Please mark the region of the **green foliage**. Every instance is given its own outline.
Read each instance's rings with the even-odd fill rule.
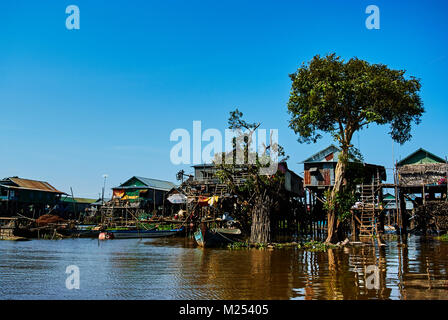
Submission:
[[[301,67],[294,73],[289,76],[292,82],[288,106],[288,111],[291,116],[289,126],[299,137],[299,142],[314,143],[325,134],[330,134],[339,145],[342,151],[338,160],[341,169],[340,174],[336,174],[335,184],[331,194],[326,194],[327,202],[325,206],[330,214],[336,214],[340,221],[350,215],[350,209],[354,202],[353,184],[356,182],[354,176],[350,177],[350,170],[341,170],[352,165],[349,158],[362,160],[359,151],[353,148],[351,141],[354,133],[373,124],[390,126],[389,133],[394,141],[402,144],[411,138],[411,123],[419,124],[424,110],[422,101],[419,94],[421,87],[420,81],[413,77],[405,77],[405,70],[393,70],[382,64],[372,64],[354,57],[347,62],[334,54],[330,54],[325,57],[316,56],[307,64],[303,63]],[[328,242],[333,241],[336,233],[329,232]],[[343,186],[344,179],[349,184]],[[333,230],[333,226],[328,225],[329,230]],[[352,174],[356,173],[355,169]]]
[[[298,134],[300,142],[315,142],[322,137],[321,133],[330,133],[343,148],[349,148],[353,133],[372,123],[380,125],[389,124],[392,138],[402,144],[411,138],[411,122],[418,124],[424,111],[423,106],[419,93],[421,86],[420,81],[413,77],[406,79],[404,70],[393,70],[382,64],[372,64],[354,57],[346,62],[334,54],[330,54],[325,57],[315,56],[307,65],[303,64],[296,72],[290,75],[292,84],[288,106],[288,110],[291,116],[290,127]]]
[[[111,228],[107,228],[106,231],[118,231],[127,230],[130,228],[124,227],[113,227]]]
[[[349,147],[348,159],[354,161],[354,162],[358,162],[360,163],[364,161],[364,158],[359,149],[358,149],[353,146],[350,149]]]
[[[448,241],[448,233],[441,236],[437,237],[436,238],[436,239],[444,241]]]
[[[170,230],[179,228],[180,225],[178,224],[162,224],[157,227],[157,230]]]
[[[325,193],[325,198],[328,200],[324,204],[324,209],[330,211],[335,212],[337,216],[340,221],[344,221],[346,219],[351,216],[350,210],[356,200],[354,193],[350,190],[345,190],[335,194],[333,201],[329,201],[331,192],[331,190],[327,190]]]
[[[300,250],[301,249],[314,252],[325,252],[329,249],[338,248],[338,246],[336,245],[329,244],[312,240],[312,241],[307,242],[302,244],[300,244],[297,246]]]
[[[232,249],[236,249],[249,248],[250,246],[248,242],[247,241],[245,242],[234,242],[227,245],[227,248]]]
[[[147,223],[137,222],[136,225],[137,229],[147,229],[149,230],[155,228],[156,225],[152,223],[153,224]]]
[[[243,113],[237,109],[231,112],[228,122],[229,128],[236,131],[236,136],[233,141],[233,149],[227,153],[223,153],[215,156],[215,163],[218,170],[215,175],[222,183],[226,184],[233,195],[234,193],[237,207],[232,214],[240,223],[244,232],[248,233],[251,223],[252,210],[254,210],[256,202],[269,197],[273,199],[277,202],[283,199],[284,174],[278,170],[272,175],[261,174],[261,169],[270,166],[274,160],[276,170],[278,163],[286,160],[285,154],[283,148],[274,141],[270,141],[269,145],[264,146],[264,150],[251,151],[252,136],[261,123],[249,123],[243,120]],[[279,157],[284,157],[279,162]]]
[[[247,241],[243,242],[234,242],[230,244],[227,245],[227,248],[230,249],[246,249],[253,248],[260,249],[264,249],[268,247],[268,245],[264,243],[256,243],[252,244]]]

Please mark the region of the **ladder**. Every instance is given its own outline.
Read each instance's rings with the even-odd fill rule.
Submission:
[[[216,184],[215,188],[214,195],[221,195],[221,196],[227,192],[227,186],[224,184]]]
[[[361,199],[362,203],[361,212],[361,221],[359,237],[372,237],[375,233],[375,182],[377,181],[372,181],[372,185],[361,185]]]

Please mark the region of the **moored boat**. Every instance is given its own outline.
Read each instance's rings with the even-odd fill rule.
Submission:
[[[78,225],[71,229],[66,229],[58,230],[60,234],[61,234],[68,237],[91,238],[97,238],[101,232],[101,228],[97,226],[87,225]]]
[[[201,224],[200,228],[194,233],[195,240],[199,246],[204,247],[221,247],[240,240],[241,238],[241,230],[236,228],[217,228],[209,229],[205,224]]]
[[[166,237],[173,236],[180,233],[184,229],[182,227],[178,229],[164,230],[155,230],[157,229],[149,230],[134,229],[126,230],[106,230],[98,235],[100,240],[111,239],[121,239],[144,238],[153,238]]]

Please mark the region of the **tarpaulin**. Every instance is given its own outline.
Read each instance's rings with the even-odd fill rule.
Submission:
[[[179,204],[186,203],[187,201],[187,197],[185,195],[181,194],[173,194],[167,198],[168,201],[174,204]]]
[[[208,197],[200,196],[198,199],[198,205],[201,206],[206,206],[208,205],[208,201],[211,199]]]
[[[211,206],[215,206],[215,207],[217,206],[219,197],[217,196],[213,196],[209,198],[208,203]]]
[[[117,189],[113,190],[113,198],[121,198],[123,197],[125,192],[124,191],[123,189]]]
[[[217,196],[208,197],[200,196],[198,200],[198,204],[201,206],[205,206],[209,205],[210,206],[215,206],[216,208],[218,201],[219,197]]]

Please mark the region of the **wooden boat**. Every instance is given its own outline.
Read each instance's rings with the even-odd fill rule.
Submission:
[[[183,231],[183,227],[178,229],[164,230],[158,230],[154,229],[150,230],[132,229],[126,230],[106,230],[98,235],[100,240],[111,239],[121,239],[144,238],[152,238],[167,237],[176,235]]]
[[[64,236],[77,238],[97,238],[101,232],[100,227],[98,227],[90,225],[78,225],[74,227],[76,228],[70,229],[62,229],[57,231]]]
[[[204,247],[221,247],[240,240],[241,238],[241,229],[219,228],[209,229],[205,224],[201,224],[200,228],[194,233],[195,240],[199,246]]]

